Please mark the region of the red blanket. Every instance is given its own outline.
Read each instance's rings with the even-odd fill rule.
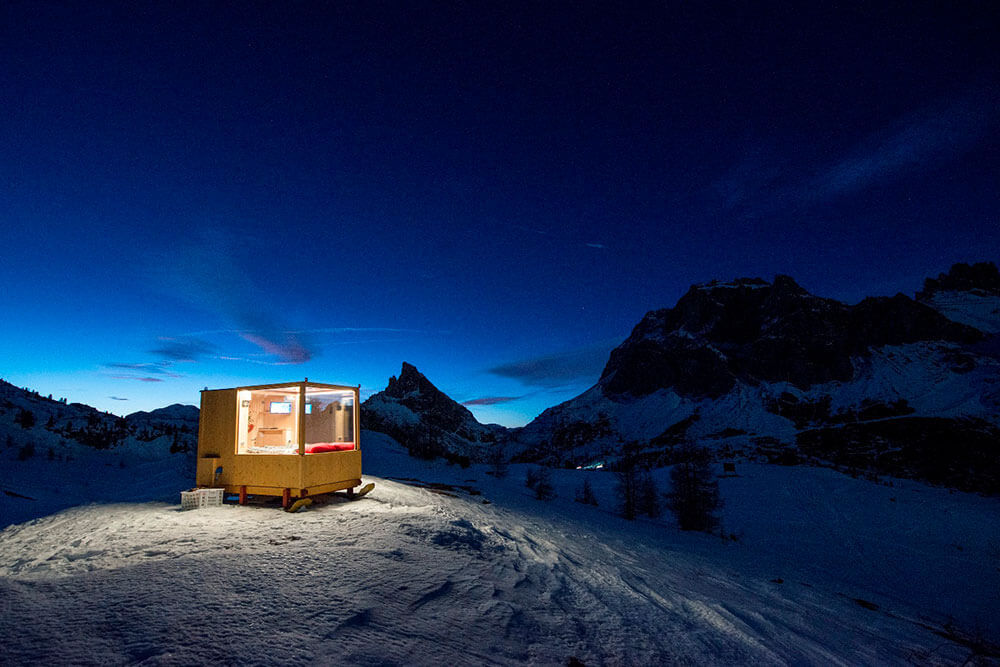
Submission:
[[[321,443],[307,444],[305,447],[305,453],[317,453],[355,450],[355,443],[337,442],[339,443]]]

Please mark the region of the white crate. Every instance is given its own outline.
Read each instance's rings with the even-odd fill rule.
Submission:
[[[196,509],[200,507],[200,502],[201,496],[197,490],[181,491],[181,509],[183,510]]]
[[[222,505],[224,489],[220,488],[207,488],[203,489],[194,489],[181,492],[181,510],[197,509],[203,507]]]
[[[224,488],[206,488],[198,490],[201,497],[201,506],[221,506],[223,503],[223,498]]]

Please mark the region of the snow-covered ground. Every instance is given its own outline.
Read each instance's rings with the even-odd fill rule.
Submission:
[[[29,460],[18,461],[16,448],[0,452],[0,528],[89,502],[172,500],[179,497],[178,492],[194,485],[194,460],[190,456],[170,453],[171,439],[163,436],[151,442],[142,442],[130,437],[125,444],[110,450],[99,450],[71,441],[60,441],[44,432],[41,436],[49,435],[52,445],[43,440]],[[50,448],[56,454],[51,458],[47,453]]]
[[[291,515],[270,507],[235,506],[180,512],[177,504],[151,502],[82,506],[6,528],[0,535],[0,642],[4,664],[512,664],[565,664],[573,656],[587,664],[899,664],[960,664],[973,654],[973,645],[998,641],[1000,626],[1000,502],[896,480],[892,488],[815,468],[738,465],[738,477],[720,478],[725,532],[741,535],[738,541],[678,531],[669,519],[626,522],[613,513],[613,475],[601,472],[553,471],[557,499],[539,502],[523,484],[526,466],[513,466],[503,481],[489,477],[484,466],[461,467],[414,460],[386,437],[364,434],[365,475],[378,486],[357,503],[338,499]],[[572,502],[573,494],[584,478],[591,480],[601,505],[595,508]],[[409,478],[452,485],[436,492],[389,479]]]

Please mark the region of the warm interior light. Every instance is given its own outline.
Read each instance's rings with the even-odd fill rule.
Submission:
[[[356,449],[355,416],[356,407],[353,390],[305,385],[306,403],[300,408],[300,393],[289,387],[240,390],[238,397],[238,421],[237,454],[271,454],[294,455],[299,453],[298,444],[302,435],[306,454]]]

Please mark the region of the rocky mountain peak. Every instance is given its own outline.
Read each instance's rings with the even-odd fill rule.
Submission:
[[[390,377],[386,389],[373,395],[361,405],[362,427],[389,435],[420,455],[440,455],[459,454],[476,458],[481,444],[495,442],[497,434],[505,429],[494,425],[487,426],[479,423],[471,412],[441,391],[411,364],[403,361],[400,375]]]
[[[751,385],[763,382],[789,382],[801,388],[824,382],[850,380],[853,376],[852,358],[866,355],[871,348],[930,340],[966,343],[980,339],[979,331],[947,319],[935,310],[902,294],[891,297],[869,298],[854,306],[810,294],[788,276],[778,275],[772,284],[759,278],[742,278],[729,282],[716,281],[694,286],[672,308],[649,312],[624,343],[613,351],[599,383],[607,396],[644,396],[660,389],[671,389],[682,395],[717,397],[731,390],[738,380]]]
[[[399,376],[391,376],[385,391],[386,395],[396,398],[403,398],[414,394],[418,394],[427,397],[439,395],[447,399],[447,396],[441,392],[413,365],[404,361]]]
[[[808,296],[808,292],[803,288],[790,276],[782,274],[777,274],[774,279],[772,286],[773,290],[777,292],[802,296]]]
[[[916,295],[918,300],[927,300],[939,292],[960,291],[977,291],[983,294],[1000,296],[1000,272],[994,262],[982,262],[973,264],[961,263],[954,264],[948,272],[940,274],[937,278],[929,278],[925,279],[923,290]]]

